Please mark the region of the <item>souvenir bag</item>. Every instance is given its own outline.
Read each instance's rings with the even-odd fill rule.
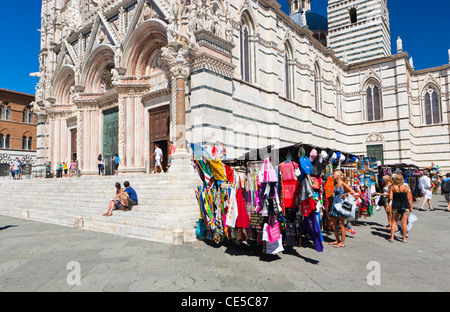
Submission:
[[[311,161],[308,157],[304,156],[303,155],[300,159],[300,164],[301,172],[304,174],[310,175],[312,171],[312,165]]]
[[[206,237],[207,237],[208,231],[205,224],[203,219],[201,218],[200,217],[197,223],[196,231],[196,235],[198,239],[202,239]]]
[[[273,216],[272,218],[272,222],[268,222],[270,223],[267,225],[267,233],[268,243],[273,243],[277,241],[281,238],[280,230],[278,221],[273,221]]]
[[[357,206],[356,201],[353,195],[348,195],[344,202],[335,204],[335,206],[336,210],[342,214],[343,216],[351,218],[356,218],[356,214]]]
[[[264,163],[264,174],[263,181],[266,182],[276,182],[278,181],[276,172],[271,163],[269,158],[266,158],[265,162]]]
[[[285,243],[286,246],[298,246],[299,244],[299,237],[297,231],[296,223],[295,222],[293,223],[286,223],[286,227],[285,232],[286,236]]]
[[[301,209],[303,213],[304,216],[307,217],[315,210],[316,204],[313,198],[311,196],[310,198],[301,202]]]
[[[334,182],[332,177],[330,175],[324,185],[325,195],[326,198],[330,198],[334,193]]]

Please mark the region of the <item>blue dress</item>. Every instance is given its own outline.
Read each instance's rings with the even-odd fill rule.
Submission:
[[[344,217],[340,212],[339,213],[335,207],[335,204],[340,203],[341,203],[345,200],[339,198],[344,194],[344,192],[342,186],[342,185],[337,188],[335,187],[334,195],[333,199],[332,208],[330,214],[331,216],[336,217]]]

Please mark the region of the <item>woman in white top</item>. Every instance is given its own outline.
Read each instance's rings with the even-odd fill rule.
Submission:
[[[420,211],[424,211],[424,207],[426,203],[428,204],[430,211],[434,211],[434,210],[431,203],[432,193],[431,179],[429,177],[427,173],[424,173],[422,177],[419,180],[419,188],[422,192],[423,196],[423,201],[421,206],[419,209]]]

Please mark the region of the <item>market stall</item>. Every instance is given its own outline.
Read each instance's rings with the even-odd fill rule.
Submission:
[[[203,182],[196,190],[196,194],[200,209],[200,214],[196,237],[210,239],[218,243],[224,240],[232,240],[237,244],[249,240],[255,240],[267,254],[276,254],[284,250],[286,246],[300,246],[302,234],[311,239],[317,252],[323,252],[323,243],[322,230],[327,224],[327,213],[334,194],[334,186],[332,175],[335,170],[342,170],[347,182],[359,194],[355,199],[355,208],[351,217],[356,218],[371,216],[376,183],[376,159],[352,155],[329,149],[299,143],[282,149],[275,149],[271,146],[251,151],[239,158],[225,160],[214,158],[201,146],[191,144],[193,155],[193,164]]]

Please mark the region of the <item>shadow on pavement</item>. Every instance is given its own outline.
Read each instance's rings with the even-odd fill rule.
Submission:
[[[12,227],[17,227],[17,225],[6,225],[8,226],[0,227],[0,231],[5,230]]]

